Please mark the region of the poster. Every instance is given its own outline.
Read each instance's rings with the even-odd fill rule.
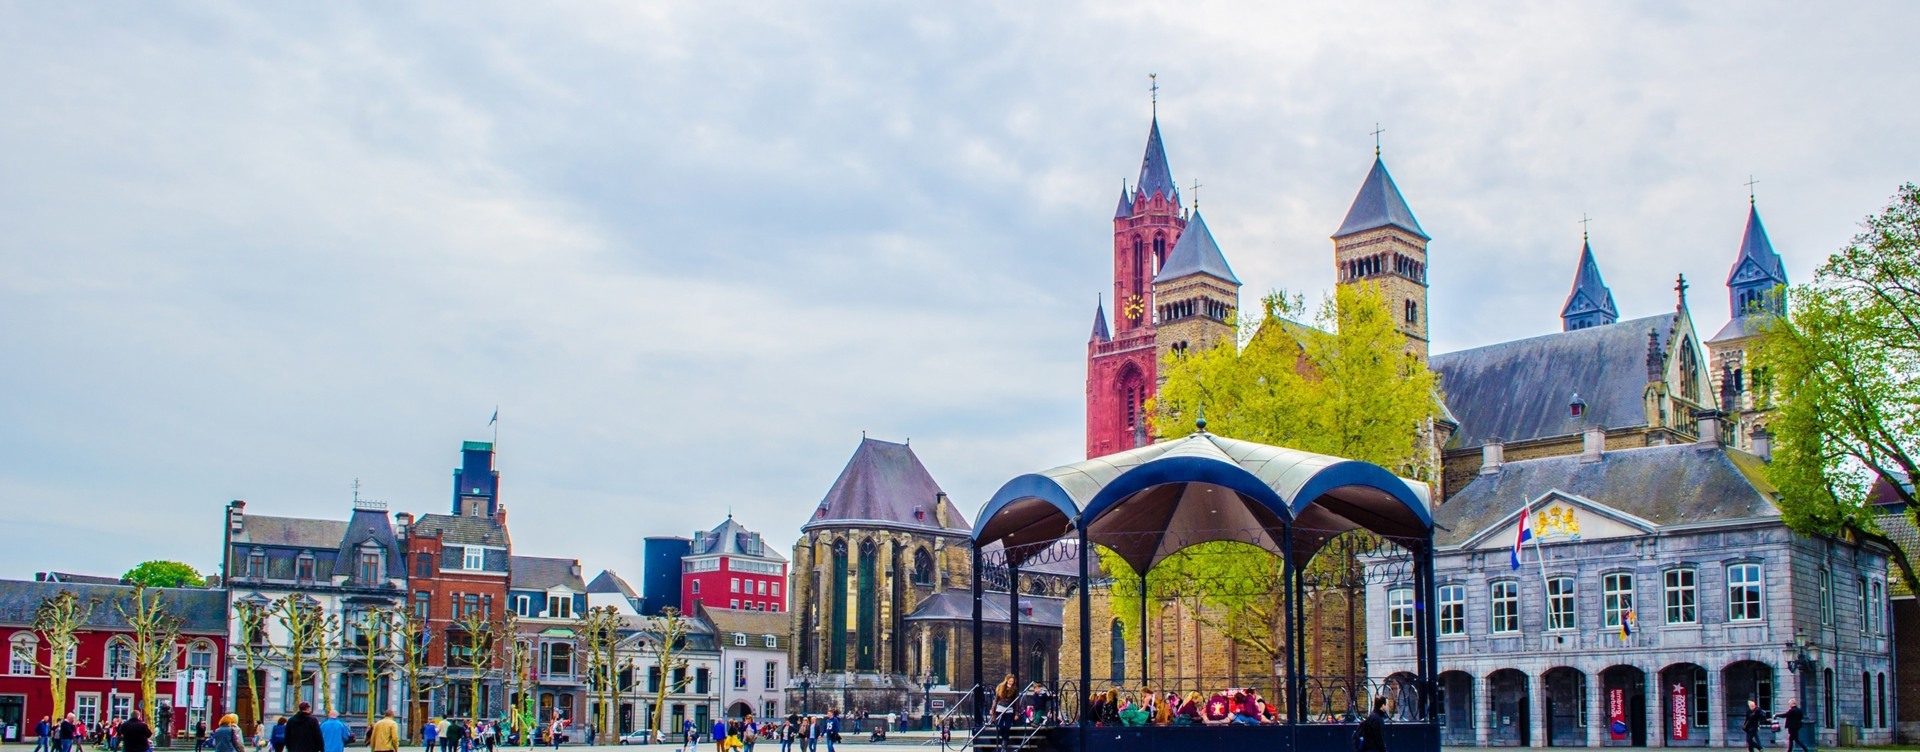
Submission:
[[[189,682],[188,677],[180,673],[175,673],[173,683],[173,707],[178,708],[187,707],[188,686]]]
[[[1613,688],[1608,690],[1609,730],[1613,741],[1625,741],[1629,730],[1627,724],[1625,714],[1625,688]]]
[[[207,671],[203,669],[192,670],[191,691],[191,703],[190,707],[196,710],[205,710],[207,696]]]
[[[1690,705],[1688,692],[1685,683],[1674,683],[1670,692],[1670,739],[1676,741],[1687,741],[1690,737]]]

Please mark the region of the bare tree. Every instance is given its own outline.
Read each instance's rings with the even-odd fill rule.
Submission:
[[[465,645],[459,647],[458,655],[461,665],[470,670],[467,679],[470,716],[481,717],[485,713],[482,695],[487,677],[499,668],[499,626],[479,609],[469,608],[453,621]],[[454,637],[450,629],[448,639],[451,644]]]
[[[323,614],[319,616],[315,627],[318,632],[314,650],[315,661],[318,668],[319,684],[318,692],[324,712],[331,715],[335,710],[334,703],[335,691],[331,671],[341,652],[344,636],[341,617],[336,614]]]
[[[379,710],[376,703],[380,682],[391,673],[396,651],[394,639],[405,617],[398,606],[375,607],[362,611],[357,627],[356,647],[360,652],[361,667],[365,676],[367,697],[366,719],[369,729],[378,720]]]
[[[138,585],[129,597],[116,603],[117,610],[133,632],[133,661],[140,687],[141,709],[144,717],[153,719],[156,705],[157,680],[170,671],[177,662],[179,640],[182,620],[168,611],[157,590],[150,590],[146,585]]]
[[[688,626],[676,608],[667,607],[657,616],[648,618],[647,633],[639,642],[641,653],[653,655],[661,677],[656,693],[651,728],[655,739],[659,738],[662,717],[669,695],[683,691],[690,681],[684,675],[677,681],[673,678],[675,670],[683,670],[689,665],[683,654]]]
[[[510,731],[520,734],[530,734],[534,720],[530,707],[526,707],[532,685],[531,678],[533,655],[531,643],[518,637],[518,615],[510,609],[499,622],[502,646],[505,652],[506,685],[510,704],[507,710]]]
[[[329,619],[318,604],[309,600],[302,593],[290,593],[274,601],[271,607],[273,618],[285,634],[285,642],[281,644],[269,644],[269,649],[282,666],[288,671],[290,686],[302,688],[295,690],[296,702],[300,700],[302,689],[313,686],[313,679],[307,674],[308,666],[318,659],[329,637],[328,630]]]
[[[429,672],[428,651],[431,647],[432,632],[427,620],[412,612],[402,613],[393,633],[398,665],[407,691],[403,703],[406,709],[410,738],[417,738],[421,725],[426,719],[426,714],[414,714],[415,706],[425,701],[433,691],[445,686],[441,676]]]
[[[611,736],[615,734],[610,710],[615,693],[618,666],[616,652],[618,646],[621,621],[618,610],[611,606],[589,608],[573,625],[584,660],[586,679],[590,690],[594,721],[601,734]]]
[[[266,637],[266,629],[271,613],[271,606],[248,600],[238,600],[233,605],[234,619],[239,628],[235,646],[246,672],[246,690],[249,701],[249,710],[253,717],[241,719],[248,729],[259,723],[264,705],[263,688],[260,681],[260,672],[267,663],[269,650]]]
[[[46,658],[38,660],[40,668],[48,672],[52,697],[52,717],[57,719],[66,714],[67,680],[82,664],[75,654],[78,639],[76,633],[82,627],[98,603],[97,599],[83,599],[71,591],[64,590],[43,600],[36,611],[32,627],[47,647]]]

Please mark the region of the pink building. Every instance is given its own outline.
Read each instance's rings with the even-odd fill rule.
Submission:
[[[693,613],[700,603],[710,608],[787,612],[785,585],[787,578],[787,559],[764,544],[762,536],[743,527],[730,516],[714,530],[694,533],[689,555],[682,558],[681,602],[686,612]]]

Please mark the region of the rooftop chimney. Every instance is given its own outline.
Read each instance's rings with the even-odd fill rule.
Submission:
[[[1751,453],[1765,461],[1771,462],[1771,435],[1764,427],[1755,426],[1750,435],[1751,441]]]
[[[395,532],[397,537],[407,537],[414,519],[412,514],[407,512],[399,512],[394,514],[395,522]]]
[[[948,516],[946,510],[947,495],[943,492],[937,492],[935,499],[935,518],[940,527],[945,528],[949,525]]]
[[[1503,444],[1499,439],[1495,438],[1483,445],[1483,461],[1479,474],[1486,475],[1499,473],[1503,462]]]
[[[247,503],[243,500],[234,500],[228,505],[229,530],[230,534],[236,535],[242,532],[244,523],[244,509]]]
[[[1720,423],[1725,414],[1718,410],[1710,409],[1694,410],[1693,417],[1697,420],[1698,443],[1704,445],[1716,445],[1720,443]]]
[[[1583,430],[1583,450],[1580,462],[1585,463],[1599,462],[1603,457],[1606,437],[1604,428],[1599,426],[1591,426]]]

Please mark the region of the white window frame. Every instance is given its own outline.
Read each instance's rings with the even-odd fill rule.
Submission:
[[[102,699],[101,692],[75,692],[74,697],[73,713],[78,721],[90,727],[98,725]]]
[[[554,619],[573,619],[573,599],[570,595],[549,594],[547,598],[547,610],[545,618]]]
[[[765,663],[764,676],[764,690],[772,691],[777,689],[778,681],[778,667],[779,665],[777,661],[768,661]]]
[[[1759,563],[1744,562],[1726,565],[1727,618],[1729,622],[1752,622],[1763,621],[1765,616],[1764,574]]]
[[[533,614],[531,607],[531,596],[524,594],[518,594],[513,596],[513,608],[516,615],[525,618],[531,618]]]
[[[9,641],[9,674],[16,676],[32,676],[37,674],[38,669],[37,660],[38,638],[29,632],[21,632],[12,636]]]
[[[771,591],[770,595],[773,597],[780,597],[781,593],[780,594],[781,583],[775,581],[771,586]]]
[[[1662,571],[1663,599],[1663,623],[1670,625],[1694,625],[1699,623],[1698,580],[1698,569],[1691,567],[1679,567]]]
[[[744,659],[735,659],[733,664],[734,672],[733,688],[743,690],[747,688],[747,670],[748,662]]]
[[[108,641],[104,652],[105,662],[102,674],[103,678],[116,679],[132,679],[135,675],[133,646],[125,639],[115,638]]]
[[[735,593],[740,593],[740,578],[734,577],[730,579],[730,592]]]
[[[122,719],[130,717],[133,707],[134,694],[126,693],[109,693],[107,703],[109,719]]]
[[[747,639],[745,633],[733,633],[733,644],[737,647],[743,647],[747,645]]]
[[[1614,629],[1620,628],[1627,614],[1635,610],[1635,575],[1631,572],[1618,571],[1602,574],[1603,616],[1603,626]]]
[[[187,653],[187,667],[188,671],[197,670],[206,670],[208,677],[216,677],[220,675],[215,666],[216,661],[215,653],[211,644],[204,641],[196,641],[190,647]]]
[[[734,599],[730,601],[729,608],[734,609],[739,609],[740,600]]]
[[[1445,637],[1466,635],[1465,618],[1465,586],[1458,584],[1441,585],[1437,590],[1438,610],[1438,636]]]
[[[1388,635],[1390,639],[1410,639],[1414,637],[1414,602],[1412,589],[1407,587],[1397,587],[1387,590],[1388,611]]]
[[[484,549],[477,546],[464,546],[462,554],[462,569],[468,571],[482,571],[484,567]]]
[[[770,634],[764,636],[764,646],[767,648],[777,648],[777,636]]]
[[[1880,635],[1885,633],[1884,585],[1878,579],[1870,581],[1870,590],[1871,594],[1868,606],[1868,618],[1870,625],[1869,632]]]
[[[1833,580],[1831,571],[1827,566],[1822,566],[1819,571],[1819,577],[1821,620],[1822,624],[1829,625],[1833,624],[1835,610]]]
[[[1516,634],[1520,632],[1519,590],[1518,582],[1513,580],[1499,580],[1489,584],[1489,634]]]
[[[691,594],[696,595],[700,594],[701,581],[696,579],[691,581]]]
[[[1548,608],[1546,626],[1547,631],[1568,631],[1577,629],[1577,584],[1572,576],[1563,575],[1550,577],[1546,581]]]

